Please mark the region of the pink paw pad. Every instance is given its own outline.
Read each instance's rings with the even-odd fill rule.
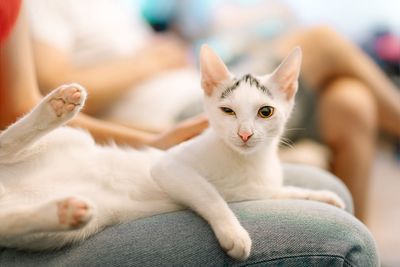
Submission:
[[[64,86],[59,89],[53,96],[50,101],[50,104],[52,108],[58,117],[62,116],[63,114],[70,113],[75,110],[75,108],[80,106],[81,105],[83,101],[82,100],[83,95],[81,89],[78,88],[74,86]]]
[[[84,226],[91,218],[91,209],[88,203],[75,197],[70,197],[60,201],[57,203],[59,223],[70,228],[78,228]]]

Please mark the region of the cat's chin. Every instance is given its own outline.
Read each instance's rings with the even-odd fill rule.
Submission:
[[[244,143],[240,144],[230,144],[230,147],[237,152],[241,154],[248,155],[253,153],[259,150],[259,147],[256,145],[251,145]]]

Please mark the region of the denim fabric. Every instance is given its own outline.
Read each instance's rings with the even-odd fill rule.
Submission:
[[[210,228],[204,220],[190,211],[182,211],[159,215],[126,223],[108,228],[80,244],[53,252],[31,253],[7,249],[0,249],[0,266],[150,266],[358,266],[362,267],[379,266],[376,245],[371,235],[364,225],[347,212],[326,204],[311,201],[291,200],[265,200],[235,203],[229,204],[253,240],[252,254],[246,262],[234,261],[223,252]],[[291,165],[287,165],[285,169],[286,183],[294,185],[302,185],[306,187],[332,189],[345,199],[350,211],[352,211],[351,198],[346,188],[333,176],[313,168]]]

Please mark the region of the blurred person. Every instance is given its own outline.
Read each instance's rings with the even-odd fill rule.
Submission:
[[[297,44],[303,49],[303,61],[300,88],[292,120],[288,128],[289,137],[295,139],[312,138],[322,142],[328,146],[331,153],[330,166],[331,171],[343,180],[352,193],[355,203],[355,215],[364,222],[367,216],[366,212],[369,179],[376,143],[377,133],[380,129],[400,138],[400,91],[384,74],[374,62],[355,45],[327,26],[320,26],[306,29],[300,26],[292,10],[278,1],[223,1],[216,2],[204,1],[169,1],[169,16],[162,15],[162,0],[147,0],[145,7],[145,15],[151,23],[156,15],[168,21],[155,20],[158,25],[168,25],[172,28],[179,29],[183,36],[198,43],[208,42],[227,61],[238,70],[244,69],[262,72],[272,62],[277,62]],[[309,159],[300,141],[294,148],[281,152],[284,159],[300,162],[309,160],[321,162],[318,158]],[[207,28],[202,28],[189,22],[193,16],[199,16],[199,10],[203,12],[201,21],[210,20],[201,24]]]
[[[43,93],[48,92],[61,83],[78,82],[87,88],[89,95],[85,110],[89,114],[107,119],[152,132],[160,132],[174,125],[183,119],[199,113],[201,106],[201,92],[198,74],[194,67],[189,64],[189,51],[184,43],[170,35],[156,36],[148,25],[141,19],[137,1],[119,0],[88,0],[84,1],[66,0],[34,0],[26,2],[30,17],[36,68],[39,86]]]
[[[31,50],[27,23],[24,13],[20,12],[21,6],[21,1],[15,0],[1,1],[0,6],[1,18],[0,38],[0,130],[4,129],[18,118],[31,110],[39,101],[42,97],[38,89],[37,84]],[[145,145],[149,145],[165,149],[192,137],[202,131],[207,125],[205,118],[199,117],[184,122],[179,125],[160,134],[153,134],[139,130],[100,120],[81,114],[70,124],[73,126],[84,128],[90,131],[97,141],[102,143],[113,140],[121,144],[126,144],[138,147]]]

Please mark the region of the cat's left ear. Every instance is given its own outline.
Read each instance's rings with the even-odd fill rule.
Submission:
[[[302,51],[300,47],[295,47],[291,52],[275,70],[271,75],[270,78],[273,82],[277,83],[280,89],[285,95],[287,100],[292,99],[296,92],[298,87],[298,80],[300,72],[302,57]]]
[[[201,83],[203,89],[208,96],[210,96],[215,88],[221,83],[231,78],[232,76],[227,67],[219,57],[208,45],[205,44],[201,47],[200,56]]]

